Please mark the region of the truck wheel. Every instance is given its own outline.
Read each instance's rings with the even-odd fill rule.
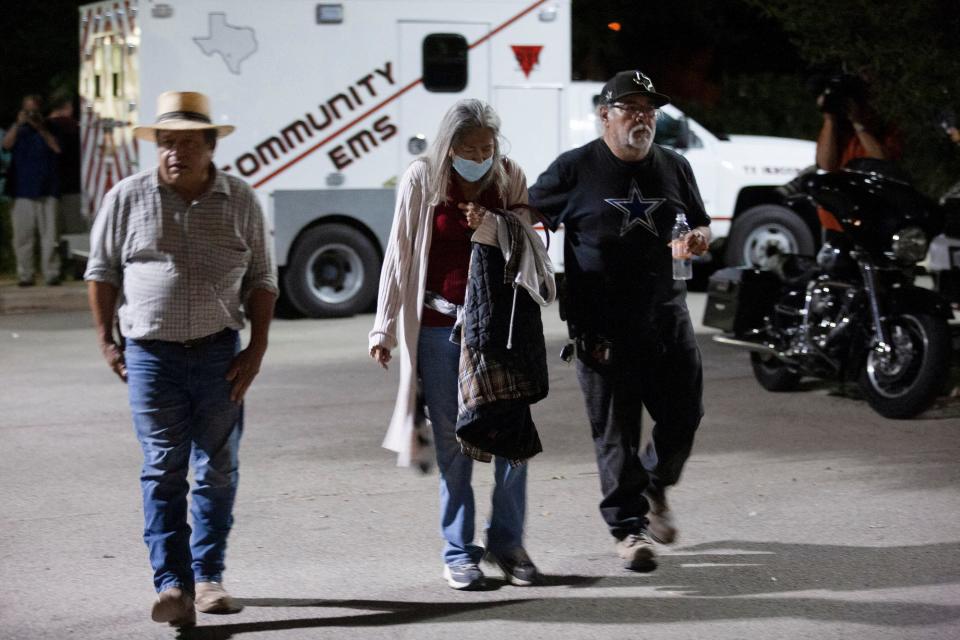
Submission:
[[[800,216],[789,209],[778,205],[765,204],[750,208],[735,219],[726,245],[725,260],[728,266],[748,265],[764,268],[772,256],[782,253],[791,253],[811,256],[815,250],[814,239],[810,229]]]
[[[328,224],[314,227],[304,232],[294,246],[284,277],[285,292],[293,306],[304,315],[314,318],[348,316],[367,310],[377,294],[380,258],[374,244],[360,231],[342,224]]]

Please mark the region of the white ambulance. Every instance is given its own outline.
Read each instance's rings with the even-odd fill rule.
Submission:
[[[235,125],[237,132],[219,142],[215,157],[220,169],[246,179],[256,190],[272,224],[283,295],[303,314],[315,317],[348,315],[372,308],[384,245],[391,224],[396,180],[407,165],[427,148],[444,112],[457,98],[476,97],[489,101],[502,117],[507,153],[523,167],[531,184],[560,152],[591,140],[597,133],[592,101],[599,83],[571,83],[571,0],[344,0],[335,3],[304,0],[110,0],[80,7],[82,164],[85,213],[92,218],[105,192],[124,176],[155,165],[155,148],[132,138],[132,125],[155,120],[155,97],[165,90],[196,90],[211,95],[214,122]],[[691,161],[718,238],[723,239],[738,212],[757,214],[757,206],[774,200],[771,190],[813,162],[813,143],[778,138],[723,142],[670,106],[662,113],[660,141],[678,147]],[[761,219],[761,232],[750,239],[804,248],[803,231],[779,212]],[[554,239],[550,253],[562,270],[562,243]]]

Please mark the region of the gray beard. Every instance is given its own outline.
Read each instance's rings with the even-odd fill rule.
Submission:
[[[637,125],[630,130],[625,138],[625,146],[640,151],[644,155],[649,152],[654,137],[655,131],[642,125]],[[645,131],[647,134],[634,135],[639,131]]]

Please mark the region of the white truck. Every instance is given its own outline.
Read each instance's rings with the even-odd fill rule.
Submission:
[[[347,315],[369,309],[374,301],[385,242],[391,224],[396,180],[408,163],[424,151],[449,105],[463,96],[487,99],[501,113],[508,154],[522,165],[531,183],[561,151],[587,142],[597,135],[593,101],[601,83],[571,83],[570,0],[343,0],[335,3],[300,0],[109,0],[80,7],[82,168],[86,214],[92,218],[105,192],[122,177],[155,165],[155,149],[132,138],[133,124],[153,121],[156,96],[167,90],[198,90],[211,96],[215,122],[234,124],[238,131],[219,143],[215,158],[221,169],[246,179],[258,193],[272,225],[283,294],[302,314],[315,317]],[[812,249],[813,233],[791,211],[775,207],[773,190],[814,160],[813,142],[748,137],[720,140],[670,105],[662,111],[657,140],[678,148],[691,162],[710,214],[718,248],[734,222],[732,238],[749,249],[726,249],[729,256],[761,255],[768,247]],[[562,271],[562,241],[553,241],[550,253]],[[82,256],[83,237],[69,240]]]

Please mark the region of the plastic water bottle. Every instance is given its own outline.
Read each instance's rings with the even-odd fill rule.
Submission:
[[[688,280],[692,278],[692,264],[691,255],[684,238],[691,230],[687,221],[684,213],[678,213],[672,231],[671,240],[673,271],[673,280]]]

